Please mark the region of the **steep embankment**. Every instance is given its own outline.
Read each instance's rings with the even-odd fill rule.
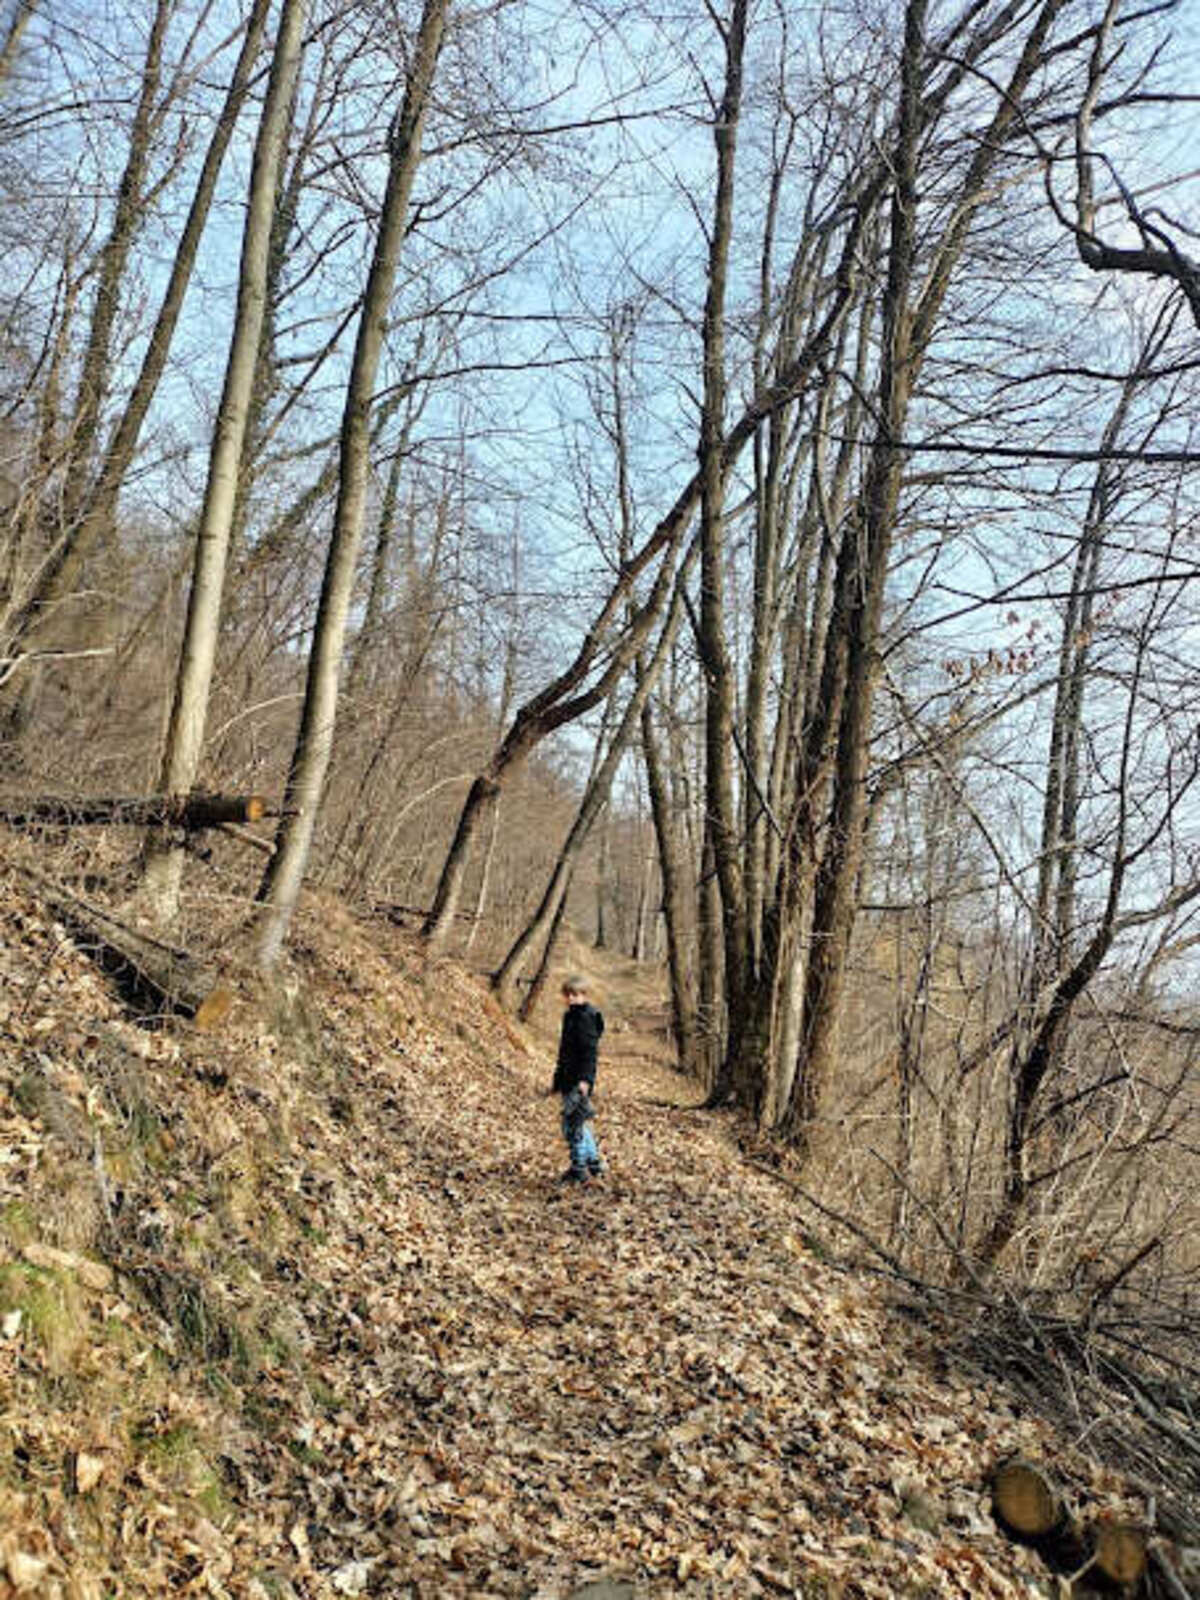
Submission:
[[[310,911],[297,935],[293,1003],[272,1007],[247,991],[217,1032],[139,1026],[68,936],[9,885],[0,908],[0,1595],[422,1596],[560,1597],[598,1573],[635,1578],[641,1596],[1050,1594],[1039,1561],[995,1532],[983,1480],[998,1455],[1048,1453],[1120,1510],[1120,1491],[1008,1402],[946,1369],[929,1332],[889,1310],[883,1288],[835,1269],[804,1239],[788,1189],[740,1155],[729,1120],[679,1108],[695,1096],[622,1028],[622,995],[614,977],[599,1126],[611,1177],[581,1192],[554,1187],[562,1163],[545,1041],[531,1047],[455,965],[432,965],[395,929],[360,927],[332,905]]]

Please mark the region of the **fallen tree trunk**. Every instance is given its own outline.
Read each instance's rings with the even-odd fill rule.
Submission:
[[[134,798],[93,798],[23,797],[0,801],[0,820],[17,827],[41,824],[64,826],[116,825],[172,827],[188,831],[255,822],[281,813],[270,810],[263,796],[225,796],[202,793]]]
[[[108,911],[85,900],[63,886],[26,867],[10,864],[31,886],[45,907],[58,918],[116,980],[143,1005],[188,1016],[200,1027],[214,1027],[227,1015],[233,999],[231,991],[219,983],[216,973],[185,950],[167,944],[132,928]]]

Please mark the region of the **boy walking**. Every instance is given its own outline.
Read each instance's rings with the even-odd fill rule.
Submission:
[[[595,1115],[592,1102],[597,1066],[597,1048],[604,1031],[603,1014],[588,1001],[588,984],[586,978],[574,973],[563,982],[562,994],[565,1005],[556,1068],[551,1091],[562,1094],[562,1129],[570,1154],[570,1167],[563,1175],[563,1182],[584,1183],[603,1172],[604,1166],[589,1122]]]

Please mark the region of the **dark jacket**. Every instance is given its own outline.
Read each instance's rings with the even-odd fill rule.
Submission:
[[[600,1011],[589,1003],[585,1002],[567,1006],[563,1019],[553,1089],[564,1094],[584,1081],[594,1088],[597,1066],[597,1048],[604,1031],[604,1020]]]

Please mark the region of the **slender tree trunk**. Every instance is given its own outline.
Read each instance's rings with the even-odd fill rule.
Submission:
[[[16,11],[0,46],[0,92],[11,74],[18,55],[22,37],[37,8],[38,0],[17,0]]]
[[[1050,29],[1067,0],[1044,0],[1026,33],[1018,60],[990,124],[968,164],[953,217],[940,239],[914,304],[918,150],[927,112],[920,94],[925,50],[926,0],[911,0],[906,10],[887,280],[883,301],[879,420],[862,495],[855,575],[844,616],[846,667],[834,762],[831,808],[815,884],[800,1052],[784,1126],[804,1156],[836,1056],[837,1034],[849,947],[855,916],[855,888],[862,848],[864,786],[876,671],[876,653],[903,463],[896,441],[902,439],[911,396],[922,359],[928,350],[975,211],[992,180],[994,168],[1041,60]]]
[[[512,988],[530,949],[543,937],[563,901],[580,852],[596,820],[609,800],[612,782],[641,719],[642,711],[671,650],[682,613],[682,587],[686,582],[691,563],[685,561],[674,600],[653,655],[627,705],[600,764],[590,779],[576,816],[535,914],[515,941],[493,979],[493,987],[504,1004],[510,1003]]]
[[[499,832],[501,806],[499,801],[492,809],[488,829],[487,837],[482,856],[479,881],[470,917],[470,923],[463,951],[463,960],[469,959],[485,915],[491,888],[491,881]]]
[[[300,891],[333,742],[341,658],[364,515],[372,401],[399,256],[408,226],[409,199],[420,158],[425,116],[443,37],[450,0],[425,0],[400,116],[392,131],[388,182],[361,315],[343,417],[338,503],[317,616],[300,728],[288,778],[285,806],[292,811],[278,833],[277,848],[261,887],[260,961],[269,968],[278,959]]]
[[[497,719],[497,732],[502,732],[507,722],[515,692],[518,648],[519,608],[521,594],[519,548],[514,534],[513,551],[513,611],[505,652],[505,661]],[[481,864],[479,881],[471,914],[470,924],[463,957],[470,955],[487,910],[498,835],[501,806],[499,800],[491,812],[487,839]]]
[[[715,1106],[728,1097],[730,1087],[720,1071],[725,1057],[724,1014],[724,967],[725,945],[722,935],[720,891],[709,827],[705,825],[701,853],[698,898],[698,1000],[696,1019],[696,1057],[703,1085],[708,1093],[708,1103]]]
[[[744,878],[734,790],[734,674],[726,637],[724,509],[726,482],[723,442],[726,409],[725,304],[732,237],[737,133],[741,106],[747,0],[734,0],[729,21],[724,30],[726,84],[713,131],[717,160],[717,184],[708,260],[708,276],[703,328],[703,391],[699,451],[701,479],[700,529],[701,549],[700,638],[706,685],[705,740],[708,832],[720,889],[724,945],[725,1036],[736,1053],[743,1026],[749,973],[749,945]],[[720,1098],[732,1087],[724,1060],[715,1090]]]
[[[518,1018],[526,1023],[534,1013],[547,986],[561,932],[571,888],[573,869],[569,873],[548,931],[543,950],[533,977],[518,1008]]]
[[[266,270],[284,142],[301,58],[307,0],[286,0],[274,53],[265,103],[256,141],[242,251],[234,329],[211,451],[184,636],[159,786],[168,795],[187,793],[195,781],[200,763],[218,635],[227,554],[265,308]],[[143,871],[142,891],[158,922],[166,922],[176,913],[185,852],[177,840],[160,834],[149,837]]]
[[[648,938],[648,927],[650,919],[650,908],[654,871],[653,856],[647,851],[644,855],[640,877],[632,940],[630,946],[630,955],[635,962],[642,963],[647,960]],[[639,839],[642,831],[639,826]]]
[[[607,904],[609,897],[608,882],[611,864],[611,814],[606,807],[604,814],[597,858],[596,901],[596,929],[593,947],[597,950],[607,950],[609,943],[609,937],[607,921]]]
[[[173,336],[181,313],[224,156],[246,96],[262,43],[271,0],[253,0],[243,41],[223,105],[208,146],[155,323],[135,383],[108,444],[96,481],[75,526],[67,526],[54,556],[48,560],[13,624],[13,634],[33,644],[52,626],[55,609],[73,591],[86,558],[112,528],[120,491],[134,458],[143,425],[166,364]],[[92,367],[100,366],[99,356],[92,356]]]
[[[659,868],[662,885],[662,904],[670,986],[672,1026],[681,1072],[696,1072],[695,1007],[685,954],[684,899],[684,865],[677,816],[665,770],[652,703],[648,698],[642,712],[641,733],[651,808],[658,847]]]

